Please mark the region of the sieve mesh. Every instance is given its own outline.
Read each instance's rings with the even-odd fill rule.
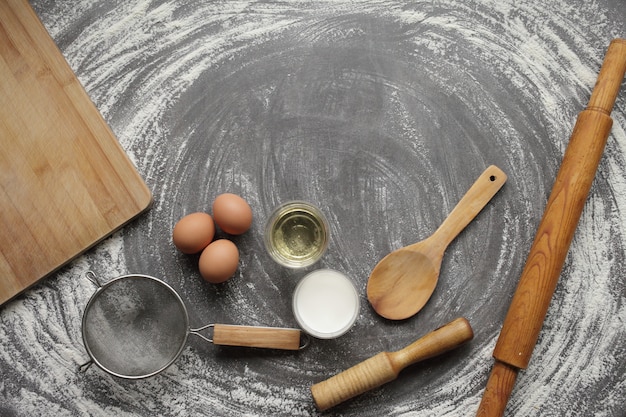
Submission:
[[[184,347],[188,333],[188,317],[184,304],[176,292],[164,282],[152,277],[141,275],[128,275],[116,279],[102,286],[92,297],[87,305],[83,318],[83,339],[87,350],[94,362],[106,371],[125,378],[142,378],[156,374],[171,364],[179,355]]]

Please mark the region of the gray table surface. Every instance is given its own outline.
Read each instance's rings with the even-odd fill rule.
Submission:
[[[475,414],[493,362],[491,354],[578,112],[584,109],[610,39],[626,36],[626,8],[623,0],[383,1],[265,1],[33,0],[32,5],[153,192],[154,204],[149,212],[53,276],[0,308],[0,415],[187,416],[317,416],[308,387],[379,352],[397,350],[431,330],[461,315],[469,319],[475,331],[474,341],[455,351],[404,370],[397,380],[323,414],[330,416],[466,416]],[[626,220],[626,88],[622,88],[613,114],[614,126],[529,368],[521,373],[507,409],[507,416],[626,416]],[[159,376],[139,381],[119,380],[94,367],[80,374],[76,367],[88,359],[81,337],[81,314],[95,287],[83,276],[91,270],[104,280],[131,272],[159,276],[179,291],[190,311],[192,324],[223,323],[295,327],[290,304],[295,285],[306,272],[321,267],[338,269],[351,277],[362,297],[359,317],[351,332],[335,340],[313,340],[307,349],[293,353],[217,347],[192,338],[179,360]],[[398,323],[382,319],[369,307],[364,290],[371,268],[389,251],[423,239],[435,230],[484,168],[494,163],[510,176],[503,189],[447,250],[438,287],[428,305],[415,317]],[[236,277],[217,287],[200,280],[195,258],[177,253],[170,240],[176,220],[191,211],[209,211],[213,198],[221,192],[237,192],[250,202],[255,218],[251,231],[234,239],[242,254]],[[332,237],[328,252],[318,264],[303,271],[287,270],[272,262],[262,247],[264,221],[275,206],[293,198],[317,203],[330,220]]]

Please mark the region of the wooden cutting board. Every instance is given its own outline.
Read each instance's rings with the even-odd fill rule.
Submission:
[[[103,239],[149,207],[152,198],[150,192],[49,35],[27,2],[23,0],[1,0],[0,5],[0,305],[44,277],[50,274]]]

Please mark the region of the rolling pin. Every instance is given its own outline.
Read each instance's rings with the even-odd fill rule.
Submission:
[[[477,414],[482,417],[503,415],[519,371],[526,368],[537,340],[576,228],[591,186],[612,126],[611,113],[626,70],[626,39],[614,39],[610,44],[587,107],[579,114],[536,234],[493,353],[495,362],[487,383]]]
[[[396,379],[400,371],[408,366],[443,353],[457,347],[473,338],[473,331],[468,321],[464,318],[457,318],[451,322],[427,334],[399,351],[393,352],[382,352],[324,381],[317,383],[311,387],[311,392],[318,408],[323,411],[358,395]]]

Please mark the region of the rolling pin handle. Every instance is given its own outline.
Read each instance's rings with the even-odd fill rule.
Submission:
[[[626,70],[626,39],[613,39],[608,48],[595,85],[586,109],[591,110],[598,111],[610,116],[622,83]]]

